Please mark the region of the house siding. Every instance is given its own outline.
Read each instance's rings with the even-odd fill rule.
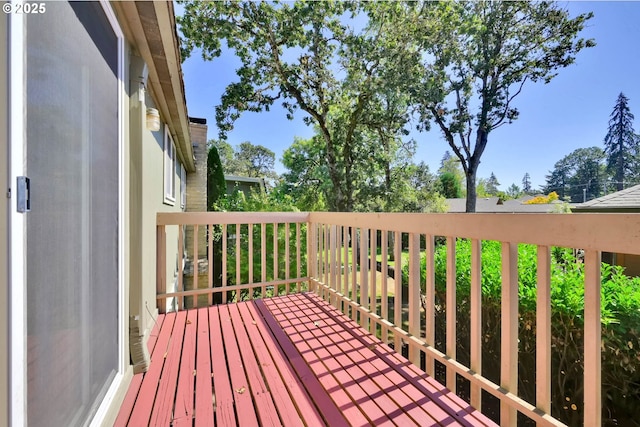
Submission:
[[[159,131],[153,133],[146,128],[146,107],[155,107],[152,96],[147,93],[145,105],[131,106],[131,116],[136,118],[130,124],[132,159],[131,165],[132,183],[132,194],[130,198],[131,232],[130,240],[132,249],[131,264],[132,272],[130,316],[140,316],[139,330],[147,336],[152,326],[157,313],[156,302],[156,268],[154,255],[156,251],[156,213],[161,212],[180,212],[180,189],[181,178],[177,168],[173,170],[176,187],[176,202],[172,205],[164,203],[164,129],[167,125],[161,116],[162,125]],[[178,248],[178,230],[167,230],[167,259],[176,261],[167,264],[168,287],[171,288],[177,276],[178,263],[182,261],[182,252]],[[138,100],[138,87],[130,98]],[[170,128],[169,133],[173,134]]]

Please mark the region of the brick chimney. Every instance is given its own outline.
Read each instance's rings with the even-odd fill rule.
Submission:
[[[189,117],[189,126],[195,159],[196,171],[187,175],[186,194],[186,212],[203,212],[208,210],[206,205],[207,197],[207,128],[206,119]],[[207,256],[206,247],[206,226],[200,226],[198,232],[198,257],[200,261],[205,260]],[[193,228],[188,226],[185,235],[185,243],[188,259],[193,261]]]

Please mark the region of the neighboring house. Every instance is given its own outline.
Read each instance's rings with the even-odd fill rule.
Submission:
[[[236,191],[242,191],[245,195],[249,195],[252,189],[259,192],[261,191],[264,192],[266,187],[265,186],[265,180],[261,178],[244,177],[232,175],[225,175],[225,179],[227,188],[227,193],[231,194]]]
[[[620,191],[574,206],[571,210],[575,213],[640,213],[640,184]],[[602,257],[603,261],[615,265],[619,265],[625,267],[625,274],[632,276],[640,276],[640,256],[627,254],[603,252]]]
[[[191,144],[173,2],[100,2],[45,2],[38,14],[4,13],[0,18],[0,56],[5,65],[0,69],[0,129],[4,129],[0,151],[0,184],[4,187],[0,217],[0,312],[7,313],[0,327],[0,425],[111,425],[133,375],[132,357],[144,368],[138,349],[144,348],[156,314],[156,216],[158,212],[181,212],[186,205],[186,175],[195,171],[194,150]],[[169,260],[166,273],[170,284],[184,256],[175,232],[166,234]]]
[[[549,204],[529,204],[523,203],[532,198],[531,196],[525,196],[519,199],[513,199],[505,201],[501,201],[499,197],[479,198],[476,201],[476,213],[550,213],[557,212],[561,209],[562,203],[557,201]],[[445,199],[449,208],[447,212],[452,213],[462,213],[466,211],[466,198]]]

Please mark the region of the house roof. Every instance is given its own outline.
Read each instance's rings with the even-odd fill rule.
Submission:
[[[620,191],[603,196],[575,206],[573,210],[577,212],[610,211],[627,211],[631,210],[640,211],[640,184]]]
[[[532,198],[531,196],[526,196],[520,199],[514,199],[505,201],[500,204],[499,197],[481,198],[476,199],[476,213],[548,213],[555,212],[560,202],[545,204],[525,204],[524,202]],[[449,208],[448,212],[453,213],[461,213],[466,211],[466,198],[446,199]]]
[[[169,1],[139,2],[116,2],[112,3],[126,38],[132,45],[132,50],[142,57],[147,65],[149,73],[147,87],[152,93],[163,118],[169,126],[176,146],[177,155],[181,162],[189,173],[195,171],[195,165],[189,133],[189,121],[186,104],[183,76],[181,65],[180,47],[175,18],[173,2]]]
[[[238,182],[254,183],[259,184],[263,184],[264,182],[264,178],[246,177],[231,175],[224,175],[225,181]]]

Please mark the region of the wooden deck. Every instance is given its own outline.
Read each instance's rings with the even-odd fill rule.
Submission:
[[[190,310],[160,315],[149,343],[151,362],[148,372],[134,377],[115,424],[119,426],[318,426],[412,425],[473,426],[496,425],[452,393],[314,294],[294,294],[286,296]]]

